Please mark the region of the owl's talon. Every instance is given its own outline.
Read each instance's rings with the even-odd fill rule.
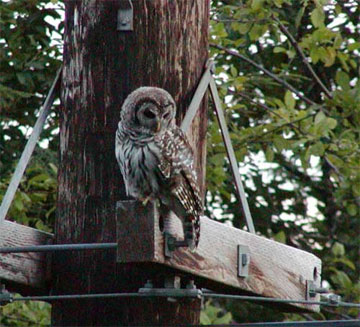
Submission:
[[[151,196],[148,196],[144,199],[142,199],[142,205],[144,206],[148,205],[146,204],[151,200]]]

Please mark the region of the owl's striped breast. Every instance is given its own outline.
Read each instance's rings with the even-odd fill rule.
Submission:
[[[145,139],[135,138],[130,135],[124,135],[124,133],[118,132],[116,143],[116,155],[118,159],[125,182],[127,194],[138,199],[140,198],[144,198],[150,195],[156,196],[159,192],[160,188],[159,183],[158,169],[159,159],[159,150],[151,138]]]

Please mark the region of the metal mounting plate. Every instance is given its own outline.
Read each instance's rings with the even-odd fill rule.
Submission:
[[[117,30],[122,31],[133,31],[133,8],[131,0],[121,1],[121,8],[118,9],[118,13]]]
[[[249,272],[250,258],[250,251],[248,246],[242,245],[238,245],[238,277],[248,277]]]

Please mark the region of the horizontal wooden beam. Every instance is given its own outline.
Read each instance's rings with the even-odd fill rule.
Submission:
[[[195,278],[198,287],[204,287],[219,291],[250,294],[275,298],[302,300],[306,300],[306,287],[307,281],[313,281],[316,286],[320,287],[321,277],[321,260],[312,254],[257,235],[240,230],[212,220],[206,217],[202,217],[200,242],[196,251],[192,252],[186,248],[179,248],[174,251],[171,258],[165,256],[164,249],[163,222],[159,216],[155,205],[151,203],[144,207],[141,203],[134,201],[122,201],[117,203],[117,236],[118,248],[117,259],[119,263],[146,263],[148,268],[152,262],[151,270],[161,269],[165,266],[172,268],[174,272],[183,273]],[[238,249],[239,245],[249,247],[250,261],[248,277],[238,277]],[[291,311],[319,311],[319,306],[315,305],[291,304],[284,309]],[[171,225],[165,221],[172,234],[182,237],[182,229],[180,221],[175,217],[171,217]],[[310,300],[319,301],[318,295]]]
[[[38,294],[47,293],[48,284],[50,276],[49,269],[49,253],[0,253],[0,280],[6,284],[7,290],[24,294]],[[53,241],[53,235],[48,233],[12,222],[5,220],[0,223],[0,247],[29,246],[51,244]]]

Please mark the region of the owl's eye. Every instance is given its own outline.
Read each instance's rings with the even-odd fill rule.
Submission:
[[[144,112],[144,116],[150,119],[154,119],[156,116],[150,109],[146,109]]]
[[[170,112],[166,112],[168,113],[164,114],[163,119],[167,119],[170,115]]]

